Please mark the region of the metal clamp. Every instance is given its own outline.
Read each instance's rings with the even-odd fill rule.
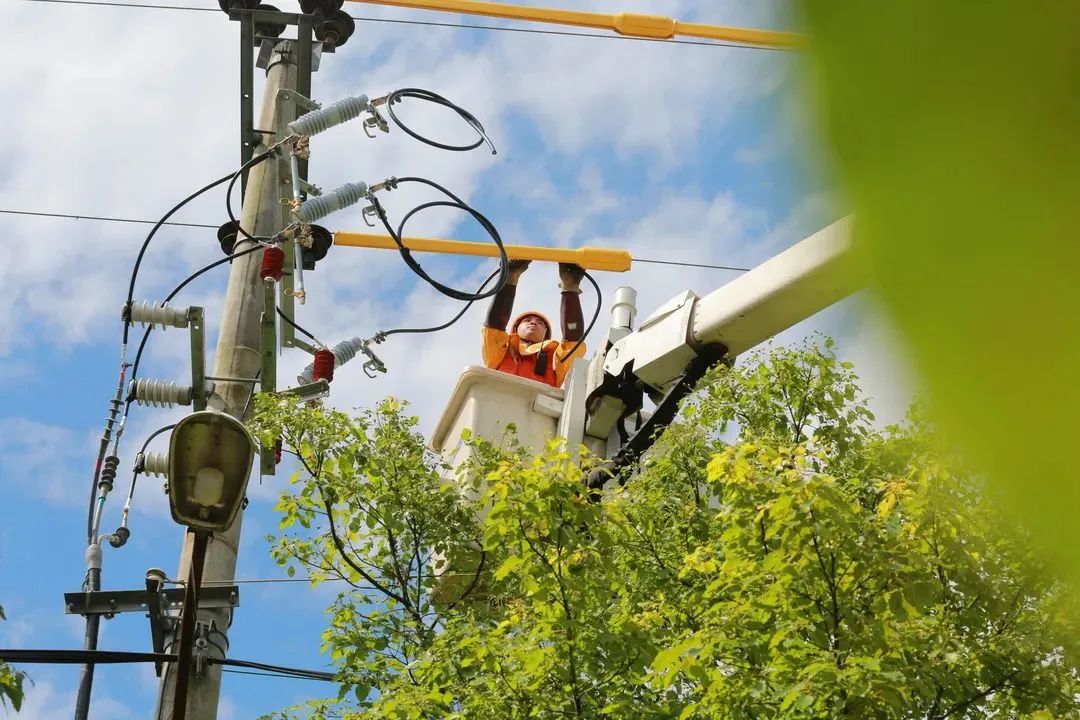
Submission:
[[[376,378],[378,373],[384,373],[388,372],[386,366],[383,362],[373,351],[370,346],[370,341],[365,343],[361,346],[361,350],[369,360],[363,366],[364,373],[370,378]]]
[[[211,655],[211,647],[219,653],[217,659],[225,659],[229,645],[227,636],[219,630],[215,620],[206,621],[201,620],[196,623],[193,653],[194,671],[195,677],[202,678],[210,663]]]
[[[377,136],[375,129],[384,133],[389,133],[390,129],[388,122],[382,114],[378,111],[373,103],[366,109],[370,116],[364,120],[363,127],[365,134],[370,138],[375,139]]]

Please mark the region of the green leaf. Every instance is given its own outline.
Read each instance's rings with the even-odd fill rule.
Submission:
[[[1079,333],[1073,331],[1072,319],[1080,315],[1080,243],[1073,241],[1080,223],[1080,145],[1073,140],[1080,123],[1080,103],[1075,88],[1080,40],[1080,2],[1063,2],[1034,6],[1009,0],[985,0],[975,9],[966,3],[917,0],[899,3],[835,2],[802,2],[830,148],[856,219],[855,232],[877,296],[899,331],[901,348],[921,378],[936,419],[1042,542],[1046,552],[1080,580],[1080,526],[1074,520],[1080,496],[1072,454],[1058,449],[1072,447],[1080,432]]]

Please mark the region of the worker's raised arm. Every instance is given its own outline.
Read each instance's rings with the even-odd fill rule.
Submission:
[[[516,287],[521,275],[529,268],[530,260],[514,260],[510,262],[508,275],[505,285],[494,297],[488,311],[484,326],[500,330],[505,330],[512,314],[514,302],[516,295]]]
[[[559,268],[561,295],[561,317],[562,335],[564,341],[576,342],[581,339],[584,331],[584,322],[580,299],[580,284],[585,272],[582,268],[574,264],[560,263]]]

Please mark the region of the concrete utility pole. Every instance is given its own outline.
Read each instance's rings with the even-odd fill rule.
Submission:
[[[260,319],[263,308],[263,284],[260,274],[262,253],[255,252],[234,260],[231,266],[213,371],[215,377],[254,378],[261,367],[260,340]],[[279,162],[270,158],[250,170],[240,221],[242,227],[253,235],[272,236],[281,230],[282,213],[279,198],[291,194],[288,176],[279,172]],[[278,90],[295,90],[297,86],[297,42],[281,41],[276,44],[267,69],[267,78],[258,129],[277,128]],[[242,512],[228,531],[214,535],[207,549],[202,584],[233,583],[242,523]],[[193,672],[189,686],[186,717],[190,720],[216,720],[221,682],[221,665],[202,665],[199,672]],[[211,407],[241,420],[253,389],[250,383],[219,383],[208,403]],[[199,610],[198,621],[208,629],[206,653],[222,657],[227,647],[227,635],[231,610]],[[162,676],[156,717],[160,720],[172,720],[177,669],[170,664],[165,666]],[[193,535],[185,536],[177,577],[186,579],[189,575]],[[234,252],[248,248],[250,242],[238,236]],[[175,630],[165,646],[177,641]],[[272,144],[273,140],[266,136],[263,144]]]

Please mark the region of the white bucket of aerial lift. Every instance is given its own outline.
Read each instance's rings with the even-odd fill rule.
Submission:
[[[539,382],[480,366],[468,367],[459,379],[450,399],[431,437],[431,446],[450,465],[443,480],[456,486],[471,499],[478,499],[485,490],[483,484],[464,483],[462,475],[474,453],[464,439],[466,432],[498,445],[502,443],[510,426],[515,426],[514,437],[521,446],[537,453],[542,452],[548,441],[561,436],[573,453],[583,440],[590,452],[599,453],[605,451],[606,443],[582,437],[585,415],[584,398],[586,367],[583,361],[572,368],[562,389]],[[436,602],[452,602],[469,586],[480,559],[480,549],[456,557],[432,556],[438,577],[435,592]],[[486,514],[486,508],[479,513],[481,521]],[[484,595],[481,588],[476,599]]]
[[[586,395],[591,383],[591,378],[598,370],[602,373],[604,353],[600,351],[590,362],[579,360],[572,367],[560,389],[542,383],[482,367],[469,367],[460,378],[432,437],[431,446],[456,468],[468,460],[468,450],[460,439],[464,430],[493,442],[500,442],[510,424],[516,426],[516,438],[521,445],[539,452],[554,437],[563,438],[573,454],[583,442],[592,454],[606,455],[607,436],[598,439],[584,437]],[[637,294],[635,288],[623,286],[616,289],[612,306],[612,318],[607,344],[611,344],[633,332]]]
[[[516,427],[516,439],[522,446],[542,451],[547,441],[555,437],[558,421],[562,414],[566,391],[542,383],[484,367],[474,366],[466,369],[458,381],[431,439],[431,446],[456,469],[468,461],[471,451],[462,438],[465,431],[499,445],[511,424]]]

